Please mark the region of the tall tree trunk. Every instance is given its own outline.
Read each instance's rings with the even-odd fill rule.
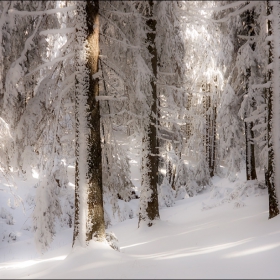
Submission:
[[[159,163],[158,156],[159,152],[158,147],[157,128],[158,122],[157,115],[158,117],[158,106],[156,81],[157,75],[157,53],[155,41],[156,35],[156,22],[153,11],[154,6],[154,2],[151,0],[149,2],[149,10],[146,15],[147,19],[146,24],[149,30],[147,34],[147,38],[146,42],[148,45],[148,50],[151,56],[151,64],[153,76],[150,83],[152,92],[151,93],[152,99],[151,110],[149,118],[149,124],[147,128],[145,128],[145,134],[143,138],[143,148],[149,150],[145,151],[148,153],[142,161],[144,173],[142,180],[143,184],[140,196],[140,202],[139,225],[140,227],[141,221],[145,221],[149,227],[153,225],[153,221],[159,219],[158,196],[157,188],[158,180],[158,167]]]
[[[2,46],[4,44],[3,37],[4,27],[7,22],[8,13],[8,9],[9,11],[11,5],[11,1],[3,1],[1,4],[1,8],[0,25],[0,31],[1,29],[0,36],[0,42]],[[2,106],[3,99],[4,93],[4,89],[5,85],[4,85],[6,73],[4,66],[4,49],[5,48],[1,47],[0,52],[0,74],[1,78],[0,83],[0,109]]]
[[[192,133],[192,126],[190,112],[192,100],[192,95],[190,92],[188,95],[187,101],[186,108],[188,112],[188,114],[186,118],[186,141],[187,143],[190,138]]]
[[[216,153],[216,125],[217,111],[216,107],[213,103],[213,99],[211,103],[213,113],[212,111],[210,122],[211,122],[210,126],[211,130],[210,147],[210,154],[209,167],[210,177],[213,177],[215,173],[215,169]]]
[[[257,179],[255,163],[255,145],[253,141],[254,137],[254,132],[252,129],[254,125],[253,122],[246,122],[245,120],[245,131],[246,153],[246,174],[247,180],[253,180]],[[245,28],[247,29],[246,34],[248,36],[255,36],[254,25],[254,10],[250,10],[246,11],[246,26]],[[251,75],[251,68],[247,68],[249,69],[246,69],[245,82],[245,94],[248,94]],[[249,106],[253,106],[252,101],[248,101],[250,103],[247,108],[247,112],[245,112],[244,118],[248,117],[249,116],[250,108]],[[255,43],[251,44],[250,45],[253,51],[255,50]]]
[[[216,159],[216,148],[217,140],[216,142],[217,125],[216,126],[217,120],[217,108],[214,104],[213,109],[212,126],[212,130],[211,147],[211,160],[209,168],[210,170],[210,177],[212,177],[215,175]]]
[[[216,132],[215,121],[216,115],[214,109],[213,102],[211,99],[210,93],[211,89],[211,85],[210,84],[206,84],[206,89],[205,87],[206,94],[203,98],[205,114],[205,118],[206,122],[205,126],[205,150],[206,160],[208,164],[210,178],[214,176],[214,171],[215,149],[215,136]],[[209,111],[210,107],[211,108],[213,109]]]
[[[205,114],[205,133],[204,138],[205,152],[206,160],[208,164],[209,173],[210,177],[214,176],[215,165],[216,147],[216,122],[217,114],[215,102],[213,102],[213,97],[211,97],[211,84],[207,83],[205,85],[205,90],[203,87],[203,91],[205,91],[205,95],[203,97],[203,103]],[[216,82],[216,78],[215,77],[214,82]],[[217,90],[217,85],[216,87],[216,92]]]
[[[276,185],[275,178],[275,155],[273,133],[273,116],[273,104],[274,98],[272,85],[271,84],[267,90],[267,109],[268,113],[267,118],[267,134],[268,156],[267,179],[269,199],[269,219],[274,217],[279,214],[279,206],[277,197],[275,183]],[[269,17],[272,13],[273,9],[272,8],[271,1],[267,1],[268,31],[268,35],[270,39],[268,42],[269,50],[268,65],[271,65],[273,62],[273,57],[272,34],[273,36],[272,27],[272,22]],[[267,81],[272,83],[273,70],[269,67],[267,74]],[[279,130],[278,126],[276,129]],[[275,58],[278,59],[278,57]],[[276,78],[279,79],[279,77]],[[274,93],[275,94],[279,93]]]
[[[210,173],[210,177],[213,177],[215,173],[216,169],[216,147],[217,143],[216,139],[217,129],[217,108],[218,88],[217,83],[218,79],[216,75],[214,78],[214,82],[215,88],[214,94],[216,98],[213,98],[212,96],[211,104],[212,108],[211,123],[211,141],[210,145],[211,149],[211,159],[209,167]]]
[[[76,42],[77,46],[76,53],[76,102],[75,106],[76,126],[76,145],[75,150],[76,154],[75,193],[75,215],[74,226],[73,245],[80,243],[80,245],[85,246],[87,242],[93,239],[100,241],[104,240],[105,236],[105,228],[103,206],[102,181],[102,161],[101,148],[100,125],[100,114],[99,103],[96,98],[99,94],[98,78],[93,76],[98,72],[99,40],[99,1],[76,1],[77,9]]]
[[[255,163],[255,156],[253,138],[254,140],[254,133],[252,129],[253,125],[253,123],[251,122],[245,122],[245,132],[246,152],[246,176],[247,180],[253,180],[257,179]],[[247,117],[245,113],[245,118]]]

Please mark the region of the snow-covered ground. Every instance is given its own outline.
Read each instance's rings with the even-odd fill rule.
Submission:
[[[248,188],[251,196],[242,195],[238,198],[232,195],[244,181],[244,174],[240,174],[240,179],[232,183],[225,179],[214,177],[213,182],[216,187],[194,197],[178,201],[174,207],[160,209],[161,219],[154,227],[137,229],[137,218],[130,219],[112,226],[109,230],[115,233],[119,241],[120,252],[114,251],[109,245],[91,243],[87,249],[78,248],[71,250],[72,229],[61,231],[56,237],[49,251],[41,256],[36,251],[31,233],[27,234],[10,243],[2,242],[0,258],[0,278],[108,278],[274,278],[280,278],[280,268],[278,264],[280,256],[280,216],[268,221],[268,200],[267,191],[259,189],[251,184]],[[228,201],[220,202],[227,197]],[[226,195],[225,189],[229,190]]]
[[[17,192],[22,198],[25,204],[25,214],[21,205],[14,205],[14,197],[6,192],[10,188],[3,178],[0,183],[1,199],[0,234],[5,237],[0,244],[0,279],[17,278],[70,278],[74,279],[117,278],[218,278],[280,278],[280,268],[278,264],[280,257],[280,216],[268,221],[268,200],[267,189],[262,189],[254,182],[245,183],[245,173],[241,172],[234,183],[225,178],[213,177],[213,186],[196,196],[177,201],[173,207],[160,209],[160,219],[154,227],[138,229],[138,221],[137,217],[116,223],[106,231],[115,233],[119,241],[120,252],[113,250],[108,244],[92,242],[87,248],[71,248],[72,238],[72,229],[59,230],[49,250],[43,255],[37,252],[35,245],[31,228],[31,215],[34,204],[32,195],[28,194],[36,183],[37,179],[19,182]],[[127,147],[131,161],[132,181],[138,188],[140,184],[139,163],[139,155],[136,144],[130,143],[131,148]],[[128,206],[136,214],[138,206],[138,199],[133,199]],[[10,195],[10,207],[4,207],[8,201]],[[10,217],[4,209],[10,209]],[[128,145],[123,141],[119,138],[121,144]]]

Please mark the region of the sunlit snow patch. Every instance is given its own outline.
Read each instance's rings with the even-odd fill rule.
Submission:
[[[280,246],[280,243],[273,243],[275,244],[271,244],[254,248],[246,250],[236,252],[226,255],[225,258],[231,258],[244,256],[253,254],[258,253],[259,253],[273,249],[274,249]]]
[[[68,186],[72,187],[76,187],[75,186],[73,183],[69,182],[68,181]]]
[[[52,258],[40,260],[27,260],[29,261],[11,263],[3,264],[3,266],[0,266],[0,269],[15,268],[15,269],[19,268],[23,268],[27,267],[40,263],[46,262],[59,260],[63,260],[65,259],[67,255],[64,255],[60,256]]]
[[[34,169],[32,169],[32,176],[33,178],[38,179],[39,177],[39,173]]]

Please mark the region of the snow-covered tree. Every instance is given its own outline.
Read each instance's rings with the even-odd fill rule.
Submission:
[[[75,42],[76,46],[75,53],[76,71],[75,92],[76,144],[76,163],[75,186],[75,209],[74,232],[73,245],[79,244],[83,246],[89,241],[93,239],[103,241],[105,237],[105,228],[103,204],[102,177],[102,159],[100,127],[100,111],[98,98],[99,92],[98,66],[99,46],[99,1],[88,2],[86,1],[76,1],[76,35]]]
[[[279,16],[280,8],[279,2],[267,1],[267,14],[268,18],[267,25],[268,56],[267,71],[267,82],[269,82],[266,94],[267,96],[267,124],[268,158],[268,167],[267,165],[268,178],[267,182],[269,195],[269,218],[273,218],[279,214],[280,185],[279,180],[279,156],[279,146],[280,142],[279,133],[279,96],[280,92],[279,77],[279,59],[280,55],[279,50],[279,34],[280,20]]]
[[[156,42],[156,36],[157,32],[156,28],[157,22],[154,15],[154,1],[149,1],[143,6],[141,11],[146,18],[146,38],[145,42],[147,47],[150,59],[147,61],[147,65],[150,67],[151,75],[149,79],[149,89],[147,97],[146,97],[150,104],[143,118],[142,155],[142,180],[140,198],[139,227],[142,221],[149,226],[152,226],[155,220],[159,219],[158,196],[157,186],[158,184],[158,140],[157,136],[158,116],[158,102],[156,81],[157,77],[157,63],[158,65]]]

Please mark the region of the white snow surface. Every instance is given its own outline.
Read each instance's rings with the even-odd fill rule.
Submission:
[[[280,255],[280,216],[268,221],[268,200],[267,191],[252,193],[250,197],[243,198],[243,207],[235,207],[233,201],[221,204],[208,210],[204,210],[203,206],[211,201],[218,202],[219,198],[213,198],[213,191],[209,190],[194,197],[177,201],[173,207],[160,209],[161,220],[151,227],[137,228],[138,222],[137,218],[126,220],[111,227],[108,231],[114,232],[119,241],[120,252],[115,251],[105,243],[92,242],[87,248],[78,247],[71,249],[72,235],[72,229],[64,230],[57,235],[49,251],[41,256],[36,251],[32,233],[22,235],[13,243],[0,243],[0,279],[17,278],[29,278],[33,279],[54,278],[82,279],[115,278],[246,278],[279,278],[280,270],[278,263]],[[237,184],[243,182],[246,174],[242,173],[234,183],[214,176],[213,183],[216,189],[235,189]]]
[[[2,206],[7,205],[8,192],[4,193],[8,186],[3,178],[0,182],[0,206],[0,234],[4,231],[5,240],[0,243],[0,279],[59,279],[63,278],[74,279],[103,279],[120,278],[124,279],[149,278],[173,279],[186,278],[228,279],[263,278],[279,278],[280,272],[279,260],[280,256],[280,215],[268,221],[268,198],[267,189],[260,189],[254,181],[245,184],[245,171],[239,173],[235,182],[231,182],[226,178],[220,178],[216,176],[212,179],[213,186],[193,197],[176,200],[174,206],[160,209],[160,220],[150,228],[145,226],[138,229],[138,217],[115,223],[106,230],[115,234],[119,242],[120,252],[114,250],[106,243],[91,242],[87,248],[78,247],[72,248],[72,239],[73,229],[59,229],[50,249],[43,255],[36,251],[30,215],[34,206],[30,192],[38,180],[34,178],[25,182],[17,179],[18,187],[17,193],[21,196],[26,206],[24,215],[20,205],[15,208],[12,197],[10,211],[13,217],[13,225],[5,224],[4,215],[9,220],[9,215],[1,210]],[[131,162],[132,181],[139,187],[140,183],[139,165],[139,156],[136,145],[133,149],[129,149],[129,155]],[[137,212],[139,199],[134,199],[129,202],[130,208]],[[14,234],[9,237],[9,227]],[[263,179],[259,170],[259,178]],[[12,236],[16,236],[16,240],[12,240]]]

